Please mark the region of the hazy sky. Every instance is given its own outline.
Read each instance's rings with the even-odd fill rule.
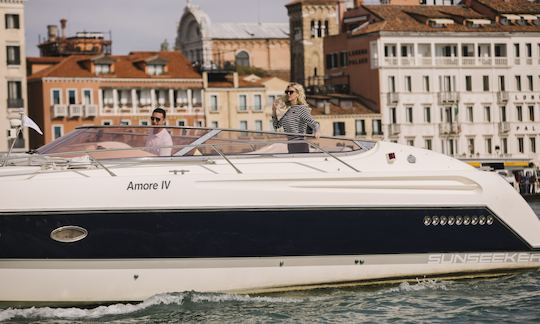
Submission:
[[[171,47],[174,46],[177,24],[182,16],[187,0],[26,0],[25,6],[26,52],[27,56],[39,56],[39,51],[37,47],[39,35],[43,41],[47,34],[47,25],[60,25],[59,20],[63,18],[67,19],[66,36],[74,36],[78,31],[98,32],[111,33],[113,42],[112,46],[113,54],[126,54],[131,51],[144,50],[158,50],[163,40],[167,39]],[[287,10],[284,6],[292,0],[192,0],[191,2],[206,12],[212,22],[288,22]]]

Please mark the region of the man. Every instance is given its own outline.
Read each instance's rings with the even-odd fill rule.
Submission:
[[[161,156],[171,156],[173,142],[171,136],[166,128],[156,127],[157,126],[164,126],[166,122],[166,111],[161,108],[155,108],[152,113],[151,118],[151,125],[154,126],[149,134],[146,139],[145,146],[147,151],[154,154]]]

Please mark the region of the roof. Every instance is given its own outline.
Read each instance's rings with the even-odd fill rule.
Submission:
[[[114,73],[99,75],[100,78],[136,78],[159,79],[169,78],[196,79],[200,79],[201,75],[192,68],[191,64],[187,61],[183,55],[178,52],[133,52],[128,55],[116,55],[108,56],[114,65]],[[96,58],[102,58],[102,55],[71,55],[73,56],[64,57],[54,65],[29,76],[29,80],[47,77],[69,77],[88,78],[97,77],[86,67],[86,63]],[[147,74],[140,68],[135,65],[136,62],[148,59],[149,58],[158,58],[168,62],[168,71],[162,75],[152,76]],[[29,61],[36,62],[46,58],[28,58]]]
[[[344,2],[344,0],[293,0],[284,6],[288,7],[301,4],[310,5],[332,4],[336,4],[339,2]]]
[[[210,28],[210,37],[214,39],[256,39],[279,38],[289,38],[289,27],[288,23],[221,23],[217,24],[212,24]]]
[[[492,19],[473,10],[473,9],[461,6],[409,6],[387,5],[365,5],[361,9],[348,12],[346,16],[369,14],[374,16],[374,21],[364,27],[353,31],[352,35],[358,35],[381,31],[398,32],[477,32],[481,31],[486,32],[514,32],[518,31],[527,32],[540,32],[540,26],[532,25],[498,24]],[[467,19],[489,19],[494,23],[478,27],[471,27],[462,22]],[[455,22],[438,28],[431,26],[427,23],[429,19],[451,19]],[[537,13],[540,13],[540,5],[537,5],[538,9]]]
[[[534,3],[527,0],[474,0],[477,2],[491,8],[499,13],[540,13],[540,4]]]

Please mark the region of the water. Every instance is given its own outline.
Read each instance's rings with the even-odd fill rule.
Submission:
[[[394,322],[499,322],[540,323],[540,270],[515,273],[509,276],[487,279],[452,281],[425,280],[397,285],[315,290],[263,295],[245,295],[187,292],[157,295],[137,304],[118,304],[88,308],[75,308],[28,307],[22,308],[0,307],[0,321],[27,323],[95,323],[99,322],[120,323],[235,322]],[[534,201],[529,203],[540,216],[540,201]]]

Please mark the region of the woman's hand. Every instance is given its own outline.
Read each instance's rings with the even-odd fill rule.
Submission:
[[[276,114],[277,108],[277,103],[275,99],[272,105],[272,113],[275,117]]]

